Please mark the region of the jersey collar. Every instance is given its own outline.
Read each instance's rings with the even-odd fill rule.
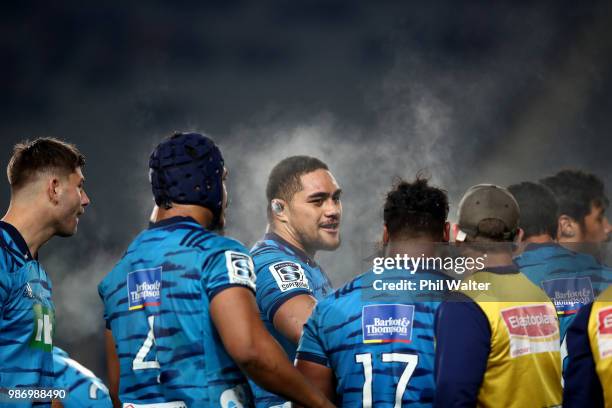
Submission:
[[[187,216],[176,216],[168,218],[159,221],[155,223],[150,221],[149,225],[149,229],[164,227],[178,223],[185,222],[189,222],[198,224],[196,220],[194,218]]]
[[[0,229],[3,229],[10,237],[17,249],[22,255],[26,260],[37,259],[32,256],[28,247],[23,237],[19,231],[12,225],[4,221],[0,221]]]
[[[290,249],[300,260],[308,265],[308,266],[318,268],[318,264],[312,259],[302,250],[296,247],[281,237],[277,234],[273,232],[269,232],[264,235],[264,240],[271,240],[276,242],[282,247],[286,247]]]

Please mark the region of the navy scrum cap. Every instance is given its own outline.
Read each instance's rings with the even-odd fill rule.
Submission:
[[[171,203],[200,205],[211,210],[216,220],[219,218],[223,204],[223,183],[224,161],[220,150],[210,138],[198,133],[177,133],[160,143],[151,154],[149,164],[149,175],[156,204],[161,207],[170,208]]]

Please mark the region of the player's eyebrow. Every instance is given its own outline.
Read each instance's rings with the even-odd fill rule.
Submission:
[[[331,196],[334,197],[339,197],[342,193],[342,191],[343,190],[339,189],[331,193],[323,191],[315,192],[306,197],[308,200],[317,199],[326,199]]]

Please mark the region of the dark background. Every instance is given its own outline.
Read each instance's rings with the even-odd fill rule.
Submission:
[[[380,236],[382,199],[396,176],[411,178],[421,169],[450,193],[452,220],[459,197],[468,186],[482,182],[503,184],[537,179],[565,167],[578,167],[599,175],[611,185],[610,116],[612,109],[612,11],[609,2],[495,2],[483,1],[420,3],[401,1],[216,1],[102,3],[86,7],[82,2],[14,2],[0,5],[0,108],[1,166],[7,165],[12,145],[21,139],[49,135],[75,142],[88,157],[86,188],[93,202],[82,218],[76,238],[54,239],[41,251],[41,259],[53,280],[57,315],[56,343],[104,378],[101,305],[95,288],[147,220],[152,204],[147,177],[148,155],[159,140],[174,130],[206,131],[220,144],[230,171],[229,186],[231,197],[228,232],[250,246],[265,230],[264,184],[272,165],[290,154],[313,154],[327,161],[344,190],[343,246],[335,253],[323,253],[318,259],[337,285],[368,267],[363,261],[368,245]],[[6,182],[0,192],[2,207],[8,207],[9,186]]]

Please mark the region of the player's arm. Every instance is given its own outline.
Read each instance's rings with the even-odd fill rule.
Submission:
[[[335,392],[335,378],[333,372],[330,368],[320,364],[298,358],[295,362],[297,369],[313,384],[331,401],[335,401],[336,397]]]
[[[316,304],[315,298],[307,294],[300,294],[284,302],[278,309],[274,315],[273,320],[274,327],[286,338],[297,345],[302,334],[303,327],[311,314]]]
[[[490,351],[491,332],[487,318],[477,305],[466,297],[463,301],[459,299],[443,303],[438,310],[435,329],[436,335],[435,377],[436,383],[435,407],[475,407],[477,403],[477,398],[484,376]]]
[[[107,366],[107,370],[109,382],[109,391],[111,399],[115,408],[121,408],[121,403],[119,399],[119,389],[120,371],[119,360],[116,351],[115,344],[111,329],[105,329],[105,343]]]
[[[259,316],[259,312],[253,293],[245,287],[234,286],[223,290],[214,296],[210,304],[210,311],[212,319],[226,349],[230,355],[246,374],[262,387],[270,391],[307,407],[330,407],[334,406],[295,369],[282,349],[265,328]]]
[[[588,333],[588,324],[593,304],[592,303],[581,308],[570,326],[566,335],[569,361],[565,374],[565,381],[563,397],[563,407],[590,407],[603,406],[603,391],[595,369],[595,365],[592,354]]]

